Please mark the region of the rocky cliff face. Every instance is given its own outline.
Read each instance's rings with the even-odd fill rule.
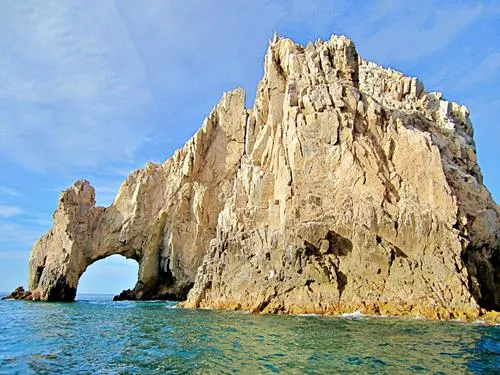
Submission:
[[[35,243],[30,260],[29,288],[35,300],[73,300],[80,275],[96,260],[118,253],[140,262],[138,282],[128,298],[187,298],[184,307],[214,307],[278,313],[332,313],[359,310],[370,313],[419,315],[436,318],[475,318],[484,309],[500,309],[500,210],[482,183],[467,108],[444,100],[440,93],[426,93],[420,81],[359,58],[352,42],[344,37],[335,37],[302,47],[288,39],[276,38],[270,43],[265,62],[265,75],[259,84],[254,107],[244,108],[244,94],[240,89],[226,94],[191,140],[162,165],[149,164],[145,169],[135,172],[123,184],[113,204],[109,208],[95,207],[93,189],[83,180],[62,193],[51,231]]]
[[[87,181],[79,181],[61,194],[58,207],[55,212],[53,228],[34,245],[29,262],[29,288],[32,298],[51,301],[64,300],[74,300],[79,278],[90,264],[116,253],[135,260],[139,263],[138,281],[134,289],[124,294],[130,299],[184,299],[194,282],[195,276],[209,242],[216,234],[217,217],[230,193],[232,181],[236,173],[243,151],[246,116],[243,90],[237,90],[225,95],[206,120],[201,128],[187,144],[162,165],[150,163],[143,169],[135,172],[123,183],[111,207],[95,207],[95,192]]]

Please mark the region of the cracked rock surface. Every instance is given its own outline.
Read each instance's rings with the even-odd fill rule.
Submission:
[[[167,298],[186,299],[182,306],[236,309],[276,313],[338,313],[358,310],[366,313],[473,319],[489,310],[500,310],[500,211],[482,182],[468,110],[463,106],[444,100],[441,93],[427,93],[419,80],[359,58],[353,43],[345,37],[333,36],[330,40],[304,46],[278,36],[270,43],[265,60],[264,78],[259,83],[254,106],[246,110],[243,90],[227,92],[196,134],[163,165],[150,164],[127,178],[110,208],[95,207],[94,191],[87,181],[80,181],[61,194],[52,229],[34,245],[30,259],[29,289],[34,300],[73,300],[81,273],[95,261],[116,253],[139,261],[138,281],[134,289],[122,294],[129,299]]]

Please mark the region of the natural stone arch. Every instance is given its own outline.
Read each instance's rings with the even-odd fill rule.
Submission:
[[[184,300],[194,283],[196,273],[211,240],[216,237],[217,218],[229,196],[232,181],[240,163],[244,150],[247,116],[244,91],[239,89],[225,94],[220,102],[206,119],[202,127],[188,142],[163,164],[148,163],[145,168],[133,172],[121,186],[113,203],[108,207],[95,207],[95,190],[85,180],[78,181],[61,194],[52,229],[34,244],[30,257],[29,266],[29,291],[31,300],[74,301],[79,278],[88,266],[98,260],[113,254],[120,254],[128,258],[136,259],[139,264],[138,282],[126,298],[133,299],[169,299]]]
[[[176,298],[175,293],[159,295],[159,281],[165,281],[166,275],[162,276],[158,266],[160,259],[160,236],[164,221],[161,217],[154,225],[156,230],[141,231],[131,220],[123,215],[117,207],[95,207],[95,191],[87,181],[79,181],[61,194],[58,208],[54,214],[54,222],[64,225],[57,225],[36,243],[30,256],[29,267],[29,288],[32,292],[33,299],[52,301],[73,301],[76,295],[79,279],[89,266],[100,260],[116,254],[137,261],[139,266],[138,279],[133,291],[133,299]],[[135,231],[131,232],[127,223],[131,223]],[[137,233],[141,234],[139,239]]]

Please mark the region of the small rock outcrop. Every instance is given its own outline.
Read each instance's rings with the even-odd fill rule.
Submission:
[[[17,300],[31,300],[31,294],[29,291],[25,291],[24,287],[22,286],[18,286],[10,295],[2,297],[2,300],[16,299]]]
[[[29,262],[29,289],[34,300],[74,300],[79,277],[91,263],[113,254],[120,254],[139,263],[138,281],[133,290],[125,291],[119,299],[186,299],[182,306],[234,309],[274,313],[340,313],[358,310],[366,313],[472,319],[489,310],[500,310],[500,211],[482,182],[467,108],[445,100],[440,93],[427,93],[419,80],[359,58],[353,43],[345,37],[333,36],[330,40],[302,46],[286,38],[274,38],[266,54],[264,76],[258,87],[254,106],[246,110],[243,90],[227,92],[196,134],[163,165],[150,164],[127,178],[110,208],[95,207],[94,189],[85,181],[79,181],[61,194],[52,229],[34,245]]]

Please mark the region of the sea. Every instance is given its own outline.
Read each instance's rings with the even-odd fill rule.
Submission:
[[[148,302],[112,301],[112,295],[78,295],[75,303],[47,303],[20,301],[0,301],[0,374],[268,374],[272,373],[295,374],[500,374],[500,326],[488,326],[480,323],[446,322],[385,317],[367,317],[357,313],[337,317],[317,316],[254,315],[242,312],[231,312],[177,308],[175,302],[154,301]]]

